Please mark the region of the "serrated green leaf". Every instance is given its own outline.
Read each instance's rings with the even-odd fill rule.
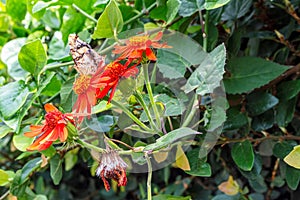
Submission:
[[[234,144],[231,151],[231,154],[234,161],[238,167],[245,171],[249,171],[252,169],[254,162],[254,155],[252,145],[250,141],[246,140],[243,142],[239,142]]]
[[[51,158],[50,163],[50,175],[52,179],[54,184],[57,185],[59,184],[62,178],[62,160],[61,160],[59,155],[57,153],[55,156]]]
[[[231,0],[225,7],[225,9],[222,15],[222,20],[226,21],[229,20],[236,20],[239,18],[244,16],[249,10],[252,5],[253,5],[252,0]]]
[[[8,119],[12,116],[24,105],[27,98],[30,93],[28,88],[23,81],[19,80],[21,81],[16,82],[12,82],[1,87],[0,88],[0,113],[3,117]]]
[[[14,39],[6,43],[3,47],[1,53],[1,59],[7,66],[8,74],[13,78],[16,80],[21,80],[19,79],[25,80],[26,77],[29,73],[24,70],[20,65],[18,59],[18,54],[21,48],[25,43],[26,42],[26,38],[16,38],[18,39]]]
[[[40,40],[35,40],[24,45],[21,49],[19,53],[18,58],[20,64],[22,68],[29,72],[34,76],[37,77],[40,72],[46,64],[47,62],[47,57],[46,52]]]
[[[255,116],[261,114],[275,106],[279,101],[277,98],[269,93],[263,92],[255,92],[257,93],[253,93],[247,96],[247,100],[248,104],[247,105],[247,109],[251,115]]]
[[[148,145],[144,148],[145,151],[150,150],[154,150],[159,149],[163,147],[171,144],[178,140],[183,138],[187,136],[191,136],[197,134],[199,134],[200,133],[196,131],[186,127],[183,127],[172,131],[161,137],[157,139],[155,143]]]
[[[169,2],[168,0],[166,4],[167,6],[167,11],[166,16],[167,20],[166,24],[167,24],[171,23],[176,16],[178,11],[180,7],[181,2],[178,0],[169,0]]]
[[[191,170],[188,171],[186,171],[184,172],[193,176],[210,177],[212,173],[210,164],[205,162],[201,159],[199,157],[199,148],[197,148],[187,152],[187,157],[189,161]]]
[[[205,0],[205,2],[204,6],[206,10],[210,10],[218,8],[223,6],[230,2],[230,0]]]
[[[289,165],[297,169],[300,169],[300,145],[296,145],[298,146],[295,146],[291,152],[286,156],[285,156],[283,160]]]
[[[288,69],[288,67],[269,61],[256,57],[241,57],[235,58],[230,60],[228,64],[228,69],[230,73],[230,77],[224,79],[224,83],[227,93],[232,94],[238,94],[251,91],[252,90],[268,83],[272,80],[277,77]]]
[[[92,36],[93,39],[105,38],[109,38],[115,35],[114,34],[114,33],[118,33],[122,31],[123,25],[123,21],[122,14],[115,0],[111,0],[98,20],[96,27]]]
[[[166,78],[174,79],[183,77],[186,71],[186,68],[190,66],[192,64],[179,55],[164,49],[159,49],[157,52],[157,66],[159,70],[163,75]]]
[[[223,75],[225,71],[224,68],[226,57],[226,50],[224,44],[221,44],[212,51],[204,60],[192,74],[188,80],[185,86],[185,92],[187,93],[195,89],[197,94],[202,95],[208,94],[213,92],[213,90],[219,86],[220,86],[220,82],[223,78]]]
[[[9,184],[9,176],[4,170],[0,169],[0,186],[3,186],[7,184],[8,182]]]
[[[27,179],[30,174],[35,170],[40,167],[41,162],[42,164],[42,160],[39,156],[38,158],[35,158],[27,162],[23,167],[21,172],[20,183],[23,184]]]

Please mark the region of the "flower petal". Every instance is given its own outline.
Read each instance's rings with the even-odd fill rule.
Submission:
[[[44,107],[47,113],[56,111],[60,112],[56,107],[49,103],[47,103],[47,105],[46,103]]]

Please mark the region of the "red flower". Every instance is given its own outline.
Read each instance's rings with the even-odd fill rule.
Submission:
[[[125,65],[122,64],[116,61],[111,63],[106,66],[104,71],[101,75],[99,83],[99,84],[103,86],[99,88],[97,92],[97,98],[101,99],[106,96],[109,91],[111,90],[110,95],[108,102],[110,102],[113,97],[114,94],[119,81],[122,77],[126,78],[134,76],[136,76],[138,72],[138,68],[135,65],[128,68],[129,62],[126,62]]]
[[[64,114],[51,104],[46,104],[44,107],[47,113],[45,116],[45,120],[43,121],[43,125],[31,125],[30,128],[31,131],[23,134],[28,137],[32,137],[39,136],[27,149],[28,151],[37,150],[39,151],[47,149],[52,143],[58,139],[62,142],[66,141],[68,134],[67,126],[68,122],[72,122],[70,123],[74,125],[74,121],[70,115],[71,114]]]
[[[103,87],[103,84],[99,83],[100,81],[100,70],[98,70],[95,74],[91,76],[92,75],[79,74],[79,75],[76,79],[73,85],[73,89],[74,91],[78,96],[76,101],[74,105],[73,106],[73,110],[76,114],[73,116],[77,116],[80,123],[83,120],[84,116],[88,116],[91,115],[92,106],[94,106],[95,105],[97,101],[96,96],[96,92],[97,88],[102,87]]]
[[[110,150],[107,152],[102,154],[101,157],[100,161],[99,166],[96,170],[96,175],[100,177],[103,180],[106,191],[110,191],[110,186],[107,180],[107,179],[111,179],[115,180],[118,184],[118,186],[126,186],[127,182],[126,171],[127,165],[118,154],[116,151]]]
[[[116,45],[114,51],[113,49],[113,53],[122,55],[119,57],[119,61],[120,60],[127,58],[130,60],[136,59],[140,60],[144,57],[145,57],[149,60],[155,61],[156,57],[154,53],[151,48],[171,48],[171,46],[169,46],[165,43],[162,43],[162,44],[158,42],[162,37],[163,36],[163,32],[158,32],[158,34],[152,39],[149,38],[149,35],[142,35],[134,36],[125,41],[125,46]]]

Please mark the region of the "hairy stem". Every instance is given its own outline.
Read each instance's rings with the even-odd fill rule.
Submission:
[[[147,161],[148,169],[147,187],[147,200],[152,200],[152,193],[151,189],[152,190],[151,186],[152,178],[152,166],[150,158],[148,154],[149,153],[145,153],[145,157]]]

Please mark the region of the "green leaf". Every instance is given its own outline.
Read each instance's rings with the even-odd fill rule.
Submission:
[[[204,60],[192,74],[188,80],[185,86],[185,91],[186,93],[190,92],[195,89],[197,94],[202,95],[208,94],[213,92],[213,90],[219,86],[220,86],[220,82],[223,78],[223,73],[225,72],[224,68],[226,57],[226,50],[224,44],[221,44],[212,51]]]
[[[168,194],[158,194],[160,195],[153,196],[153,198],[151,199],[156,200],[191,200],[191,197],[190,196],[184,197],[180,196],[176,196]]]
[[[97,25],[92,36],[93,39],[105,38],[109,38],[115,35],[114,34],[114,33],[118,33],[122,31],[123,25],[123,21],[122,14],[115,0],[111,0],[98,20]]]
[[[224,125],[224,129],[227,130],[231,130],[238,129],[247,124],[248,123],[248,119],[245,113],[240,112],[240,109],[236,108],[237,107],[233,107],[227,110],[227,117],[226,121]]]
[[[44,10],[52,4],[52,2],[50,2],[38,1],[32,8],[32,13],[34,14],[40,11]]]
[[[239,169],[239,170],[244,177],[250,180],[254,180],[261,176],[261,174],[260,174],[262,170],[262,160],[260,156],[256,154],[254,160],[253,169],[252,167],[251,171],[245,171],[241,169]]]
[[[251,94],[247,96],[247,100],[248,104],[247,103],[247,108],[250,114],[254,116],[261,114],[275,106],[279,102],[278,99],[269,93],[263,92],[254,92],[256,93],[251,93]]]
[[[184,172],[193,176],[210,177],[212,172],[210,164],[205,162],[201,159],[199,157],[199,148],[198,148],[191,150],[187,152],[187,157],[189,161],[191,170],[187,171]]]
[[[204,4],[205,3],[204,0],[181,0],[181,4],[179,10],[179,15],[183,17],[187,17],[190,16],[196,12],[205,9]]]
[[[266,130],[272,127],[275,121],[275,118],[274,111],[271,109],[260,115],[254,117],[251,123],[252,128],[256,131],[261,131]]]
[[[69,47],[64,45],[64,42],[62,40],[62,33],[58,31],[56,31],[53,36],[49,44],[49,48],[48,51],[49,55],[49,59],[58,60],[68,57],[70,52],[69,51]]]
[[[276,115],[275,117],[277,125],[283,127],[287,127],[288,125],[292,120],[294,116],[297,101],[297,97],[294,98],[287,101],[280,101],[278,105],[276,107]]]
[[[28,88],[23,81],[19,80],[21,81],[16,82],[12,82],[1,87],[0,88],[0,113],[4,118],[8,118],[14,115],[24,104],[27,98],[30,93]]]
[[[204,6],[206,10],[210,10],[218,8],[223,6],[230,2],[230,0],[205,0],[205,2]]]
[[[52,72],[51,74],[50,72],[47,78],[47,80],[45,80],[42,84],[44,87],[42,91],[42,94],[48,96],[52,96],[56,94],[60,91],[61,87],[61,83],[60,80],[58,80],[55,72]]]
[[[26,0],[8,0],[6,6],[7,13],[14,19],[20,21],[21,21],[25,18],[27,7]]]
[[[174,79],[183,77],[186,71],[186,68],[190,66],[192,64],[179,55],[174,53],[167,50],[159,49],[157,52],[157,66],[159,70],[163,75],[165,78]]]
[[[8,182],[9,184],[9,176],[4,170],[0,169],[0,186],[3,186],[7,184]]]
[[[72,110],[72,106],[74,102],[72,102],[72,96],[74,93],[72,87],[73,89],[73,86],[74,78],[70,78],[72,79],[67,80],[64,84],[61,89],[60,95],[61,101],[61,105],[65,111],[66,112],[70,112]]]
[[[232,20],[236,20],[239,18],[244,16],[249,10],[252,5],[253,5],[252,0],[231,0],[225,7],[225,9],[222,15],[222,19],[223,21]]]
[[[290,142],[286,141],[281,141],[279,142],[278,142],[274,145],[273,150],[273,154],[277,157],[281,159],[285,159],[283,158],[285,157],[292,151],[293,147],[293,146]]]
[[[0,139],[1,139],[7,135],[8,133],[13,131],[14,130],[9,127],[5,125],[1,124],[0,129]]]
[[[74,167],[77,162],[78,158],[77,154],[79,149],[77,148],[75,149],[74,149],[70,151],[67,152],[64,157],[65,159],[65,171],[69,171],[70,170]]]
[[[178,0],[170,0],[166,2],[167,6],[167,11],[166,16],[167,20],[166,24],[168,24],[172,22],[176,16],[178,11],[180,7],[181,2]]]
[[[163,103],[165,107],[164,116],[176,116],[182,114],[184,109],[181,105],[178,99],[174,98],[171,97],[165,94],[160,94],[156,96],[156,101],[161,102]]]
[[[298,95],[300,91],[300,80],[293,80],[291,81],[287,81],[280,84],[277,88],[277,96],[278,96],[280,100],[289,100]]]
[[[48,26],[54,29],[59,29],[61,25],[61,20],[57,11],[55,10],[47,9],[45,12],[45,13],[42,18],[43,23],[44,21],[45,26]],[[62,50],[66,49],[65,48],[63,45],[64,48],[60,49]],[[64,41],[60,40],[61,43],[64,43],[62,42]]]
[[[244,92],[248,92],[254,89],[264,85],[268,83],[288,69],[288,67],[269,61],[256,57],[241,57],[235,58],[230,60],[228,64],[228,69],[230,73],[230,77],[224,79],[225,88],[227,93],[232,94],[239,94]]]
[[[247,140],[243,141],[245,142],[239,142],[234,144],[231,151],[231,154],[234,161],[238,167],[245,171],[249,171],[252,169],[254,162],[254,155],[251,142]]]
[[[19,135],[14,135],[13,138],[13,143],[18,150],[25,152],[27,147],[31,145],[34,139],[34,138],[27,137],[22,134],[17,134]]]
[[[36,77],[37,77],[40,72],[46,64],[47,62],[47,57],[46,52],[40,40],[35,40],[24,45],[21,49],[19,53],[18,58],[19,62],[23,69],[24,69],[29,72]]]
[[[191,136],[197,134],[199,134],[200,133],[196,131],[186,127],[183,127],[172,131],[161,137],[157,139],[155,143],[148,145],[144,148],[145,151],[150,150],[154,150],[159,149],[167,145],[174,143],[174,142],[187,136]]]
[[[286,156],[285,156],[283,160],[289,165],[297,169],[300,169],[300,145],[296,145],[298,146],[295,146],[291,152]]]
[[[286,166],[286,168],[285,175],[287,184],[292,190],[296,190],[298,187],[300,179],[300,170],[289,166]]]
[[[18,170],[16,173],[16,174],[10,186],[10,190],[11,194],[13,194],[15,196],[21,196],[25,194],[25,192],[27,185],[26,183],[21,184],[21,170]]]
[[[37,158],[35,158],[27,162],[23,167],[21,172],[20,183],[23,184],[31,174],[34,171],[38,168],[39,168],[41,163],[42,163],[42,159],[39,157]]]
[[[249,182],[250,186],[257,192],[259,193],[263,193],[267,191],[268,189],[268,188],[264,180],[264,177],[263,176],[259,176],[255,179],[250,179]]]
[[[57,153],[55,156],[51,158],[50,163],[50,175],[52,179],[54,184],[57,185],[59,184],[62,178],[62,160],[61,160],[59,155]]]
[[[63,16],[63,20],[62,25],[60,30],[62,33],[62,38],[65,45],[67,43],[69,34],[73,33],[77,33],[83,29],[86,18],[85,16],[84,16],[80,13],[76,11],[73,7],[69,7],[66,11]]]
[[[3,47],[1,53],[1,59],[7,66],[8,73],[13,79],[18,80],[23,79],[24,81],[26,77],[29,73],[24,70],[20,65],[18,59],[18,54],[21,48],[25,43],[26,42],[26,38],[16,38],[18,39],[14,39],[6,43]]]

